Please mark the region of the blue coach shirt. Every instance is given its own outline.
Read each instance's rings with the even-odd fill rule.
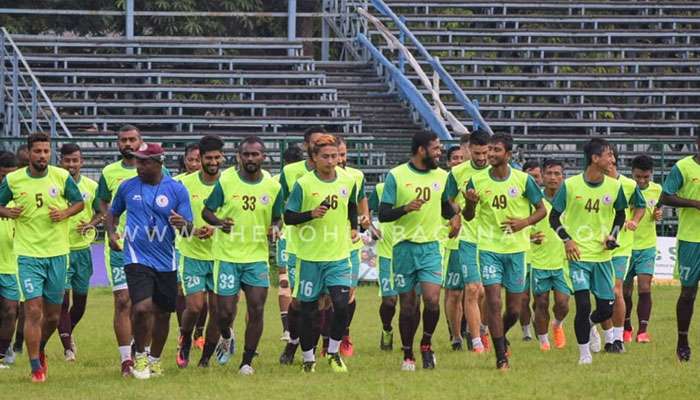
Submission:
[[[126,211],[126,222],[124,236],[124,265],[133,264],[141,264],[161,272],[177,271],[177,263],[174,246],[176,234],[175,230],[169,223],[170,211],[175,211],[186,220],[192,222],[193,218],[189,195],[186,188],[182,184],[165,175],[157,186],[143,183],[138,176],[125,181],[120,185],[113,200],[111,211],[114,216],[118,217]]]

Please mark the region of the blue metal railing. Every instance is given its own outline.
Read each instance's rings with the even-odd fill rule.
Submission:
[[[492,134],[493,133],[489,125],[483,118],[478,109],[478,103],[471,101],[451,76],[444,68],[439,61],[430,54],[421,43],[408,28],[400,17],[396,15],[386,3],[382,0],[371,0],[374,7],[385,16],[389,17],[396,25],[402,35],[411,40],[421,55],[425,58],[447,87],[458,102],[472,118],[473,122],[473,128],[476,129],[480,128]]]
[[[11,136],[18,137],[22,131],[27,133],[40,131],[44,132],[48,131],[52,137],[59,136],[58,127],[62,136],[73,137],[64,122],[19,49],[6,29],[3,26],[0,30],[0,82],[2,86],[0,90],[0,105],[3,116],[2,122],[3,126],[0,136]],[[11,64],[11,70],[6,69],[8,60]]]
[[[404,100],[406,100],[415,111],[420,115],[423,120],[430,128],[434,132],[443,140],[450,140],[452,137],[442,120],[437,117],[428,102],[411,81],[389,60],[374,46],[364,34],[360,33],[357,36],[357,40],[372,56],[384,69]]]

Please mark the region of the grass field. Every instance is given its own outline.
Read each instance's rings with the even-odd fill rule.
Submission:
[[[535,342],[525,343],[520,340],[520,330],[517,325],[509,336],[514,348],[510,372],[496,372],[493,352],[484,356],[450,351],[444,317],[440,322],[434,343],[438,364],[434,371],[418,371],[412,374],[399,372],[401,357],[397,331],[394,353],[380,352],[378,348],[380,330],[377,289],[373,286],[359,288],[357,313],[352,327],[356,356],[346,359],[350,372],[343,375],[332,374],[325,362],[320,362],[315,375],[302,375],[299,367],[283,367],[276,362],[282,347],[275,289],[268,301],[264,336],[255,362],[256,376],[244,377],[236,374],[241,354],[236,354],[229,365],[220,368],[213,360],[211,369],[201,370],[191,366],[186,370],[177,370],[174,357],[176,342],[175,317],[164,357],[165,376],[147,381],[120,378],[119,359],[112,330],[112,296],[107,289],[92,290],[86,315],[75,332],[78,348],[78,362],[70,364],[64,362],[59,339],[54,335],[47,349],[49,360],[49,380],[43,385],[30,384],[27,358],[24,354],[11,370],[0,370],[1,398],[66,399],[129,399],[133,398],[204,399],[212,398],[269,399],[390,399],[404,397],[414,399],[503,398],[587,398],[598,396],[605,398],[695,398],[700,368],[697,359],[682,366],[675,360],[675,303],[678,287],[658,286],[654,287],[654,307],[650,331],[654,342],[647,345],[630,344],[624,355],[595,355],[593,366],[577,366],[578,353],[573,332],[573,314],[565,321],[568,343],[566,349],[541,354]],[[234,327],[239,338],[243,336],[243,314]],[[201,353],[193,349],[194,366]],[[691,346],[698,341],[691,339]]]

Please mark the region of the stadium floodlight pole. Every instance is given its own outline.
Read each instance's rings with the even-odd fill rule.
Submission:
[[[296,40],[296,22],[297,4],[297,0],[288,0],[288,16],[287,37],[288,41],[292,41]],[[288,49],[288,54],[290,57],[294,56],[294,49]]]

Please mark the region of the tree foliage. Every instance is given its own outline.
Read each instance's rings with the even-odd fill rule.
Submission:
[[[135,35],[174,36],[234,36],[269,35],[281,33],[286,25],[286,21],[272,21],[266,18],[238,17],[174,17],[151,16],[135,18]],[[78,35],[120,35],[124,33],[125,21],[124,16],[44,15],[25,15],[7,14],[0,16],[0,24],[15,33],[42,34],[62,34],[68,32]],[[275,3],[287,3],[259,0],[138,0],[136,4],[136,11],[273,11],[269,8],[280,8]],[[109,10],[125,10],[126,0],[32,0],[30,8],[47,9]],[[28,8],[26,0],[4,0],[3,6],[9,8]]]

